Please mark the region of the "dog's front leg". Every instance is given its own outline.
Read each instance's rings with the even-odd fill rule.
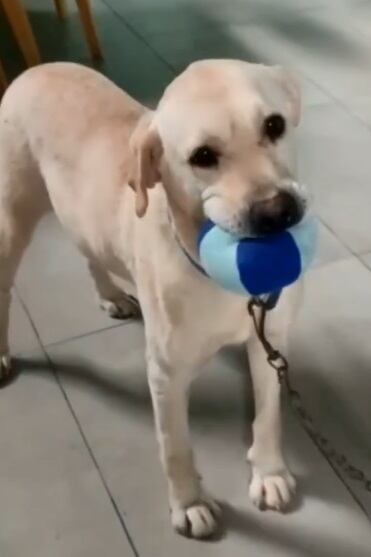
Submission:
[[[286,466],[282,452],[281,439],[282,435],[281,428],[280,387],[275,370],[268,364],[266,354],[257,336],[254,333],[248,344],[248,353],[253,384],[255,404],[255,417],[253,425],[253,443],[248,452],[247,457],[252,467],[252,475],[249,492],[252,500],[256,506],[263,509],[267,508],[281,511],[287,506],[295,489],[295,480]],[[286,343],[282,333],[269,338],[273,346],[283,350]]]
[[[187,373],[181,373],[163,362],[156,356],[149,354],[148,359],[148,370],[150,390],[153,402],[156,428],[162,462],[167,478],[168,483],[170,507],[173,526],[181,534],[197,538],[207,537],[214,533],[217,527],[216,517],[219,510],[216,504],[202,490],[200,477],[196,470],[191,446],[188,423],[188,395],[191,376]]]

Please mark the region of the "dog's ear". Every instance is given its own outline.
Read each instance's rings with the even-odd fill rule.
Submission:
[[[276,72],[281,86],[283,90],[287,100],[288,106],[288,112],[292,118],[292,122],[294,126],[298,126],[300,120],[301,114],[301,89],[299,81],[293,73],[287,69],[277,65],[274,69]]]
[[[129,146],[130,150],[129,175],[128,183],[132,187],[136,194],[136,202],[135,206],[138,217],[144,216],[148,206],[148,188],[152,188],[160,179],[159,165],[162,153],[162,144],[158,132],[153,124],[152,115],[150,113],[143,116],[139,122],[132,135]]]

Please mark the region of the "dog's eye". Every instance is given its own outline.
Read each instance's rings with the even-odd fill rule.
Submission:
[[[189,159],[189,163],[193,166],[196,166],[202,168],[208,168],[217,167],[219,160],[219,154],[217,151],[206,145],[203,145],[194,151]]]
[[[268,138],[272,142],[274,142],[281,138],[284,135],[286,127],[285,119],[279,114],[272,114],[265,119],[263,127],[263,135]]]

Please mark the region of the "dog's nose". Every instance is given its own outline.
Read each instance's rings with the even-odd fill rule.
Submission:
[[[285,191],[281,191],[273,197],[269,199],[255,202],[250,209],[250,226],[253,233],[260,235],[277,233],[286,229],[298,223],[302,219],[303,212],[298,202],[293,195]]]

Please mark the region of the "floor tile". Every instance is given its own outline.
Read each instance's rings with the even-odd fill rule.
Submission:
[[[331,100],[329,96],[315,83],[306,77],[297,70],[294,70],[294,74],[298,80],[301,88],[302,100],[302,110],[304,113],[306,109],[314,106],[326,104]]]
[[[352,95],[361,94],[370,86],[369,57],[369,47],[368,42],[364,36],[352,27],[352,17],[344,10],[335,11],[331,9],[320,8],[315,10],[303,10],[285,15],[278,9],[267,15],[263,21],[249,25],[237,25],[231,26],[234,35],[247,50],[254,46],[257,53],[262,59],[274,61],[292,66],[300,71],[317,83],[335,99],[344,99]]]
[[[348,248],[343,245],[332,231],[330,230],[319,219],[318,230],[318,236],[316,252],[312,267],[316,268],[324,266],[335,261],[349,257],[351,254]]]
[[[355,117],[362,121],[371,129],[371,100],[369,95],[367,91],[365,91],[364,94],[357,94],[343,100],[344,104]]]
[[[315,3],[311,0],[286,0],[278,4],[273,0],[233,0],[229,2],[209,0],[197,2],[200,12],[223,25],[230,24],[248,24],[256,23],[263,26],[276,18],[283,21],[286,21],[307,11],[313,9]]]
[[[368,186],[371,173],[371,133],[364,125],[353,118],[336,104],[328,104],[307,109],[298,131],[298,146],[300,174],[302,180],[309,185],[314,195],[315,206],[322,219],[340,239],[342,243],[346,245],[355,253],[361,253],[371,249],[371,225],[369,209],[371,205],[371,191]]]
[[[339,94],[342,101],[349,109],[352,113],[365,122],[371,128],[371,105],[369,91],[371,86],[368,86],[362,89],[358,89],[356,93],[350,92],[350,93],[343,90],[339,91]],[[363,1],[359,6],[357,10],[349,13],[349,21],[355,34],[363,36],[369,53],[371,49],[371,31],[369,23],[371,15],[371,5],[369,1]],[[364,72],[366,79],[371,79],[369,67]]]
[[[368,25],[371,15],[371,5],[369,0],[364,0],[357,4],[357,8],[355,11],[349,4],[347,13],[350,17],[350,20],[352,27],[356,28],[358,31],[365,35],[366,38],[371,39],[371,33],[370,26]]]
[[[361,261],[371,270],[371,253],[361,254],[360,257]]]
[[[258,23],[263,24],[276,20],[285,22],[308,12],[328,7],[328,3],[321,0],[287,0],[278,4],[273,0],[230,0],[226,2],[222,0],[156,0],[156,3],[152,0],[105,0],[106,4],[111,6],[113,10],[123,18],[140,33],[147,37],[155,34],[189,30],[193,31],[195,27],[207,29],[216,25],[220,27],[235,23],[244,24]],[[346,10],[349,6],[349,0],[335,0],[338,9]],[[352,7],[357,7],[363,0],[353,0]]]
[[[54,215],[50,214],[42,220],[36,232],[31,244],[22,261],[16,283],[19,294],[29,310],[43,343],[48,344],[103,328],[117,325],[121,322],[109,318],[99,307],[92,280],[89,274],[85,258],[78,251],[67,234],[58,223]]]
[[[170,529],[164,482],[160,469],[153,429],[152,414],[144,370],[142,329],[138,324],[107,331],[48,349],[56,365],[61,379],[109,486],[114,493],[119,507],[141,556],[148,557],[155,555],[201,556],[242,555],[261,555],[285,557],[308,555],[322,557],[336,555],[345,557],[351,554],[366,557],[371,541],[371,530],[366,519],[340,482],[288,412],[285,416],[286,443],[291,464],[301,483],[301,492],[298,508],[287,516],[280,516],[274,513],[258,513],[247,498],[247,470],[243,460],[245,450],[243,438],[249,437],[245,420],[252,412],[249,384],[246,375],[246,362],[241,351],[226,351],[210,366],[195,386],[192,406],[193,436],[205,482],[217,497],[228,502],[226,517],[228,527],[226,537],[218,543],[209,544],[192,542],[176,536]]]
[[[151,36],[149,40],[152,48],[162,58],[178,73],[191,63],[196,60],[212,58],[230,58],[241,59],[256,63],[258,59],[253,47],[248,49],[233,37],[225,26],[216,26],[212,29],[201,27],[197,27],[190,33],[186,31],[169,31]]]
[[[10,312],[9,335],[9,342],[11,354],[15,355],[22,352],[32,350],[39,347],[39,343],[26,312],[25,311],[16,293],[13,292]]]
[[[107,4],[113,9],[115,13],[141,36],[145,38],[150,44],[152,36],[171,32],[175,33],[179,32],[192,34],[196,31],[199,32],[206,31],[213,28],[217,23],[201,11],[197,3],[186,1],[163,0],[154,2],[150,1],[133,2],[118,0],[107,0]],[[171,50],[171,44],[169,44],[169,50]]]
[[[371,413],[369,399],[371,384],[370,364],[371,358],[370,336],[371,320],[371,272],[360,262],[354,258],[331,264],[324,268],[311,271],[308,275],[303,307],[293,329],[291,362],[294,371],[292,376],[295,384],[303,394],[306,403],[322,432],[332,440],[337,447],[348,456],[354,465],[363,468],[371,480],[371,443]],[[357,483],[344,477],[349,486],[371,517],[371,494],[360,489]]]
[[[241,26],[214,24],[213,27],[204,25],[193,26],[192,33],[186,31],[169,29],[162,33],[151,35],[148,41],[152,48],[178,73],[195,60],[211,58],[235,58],[257,63],[278,64],[283,62],[274,50],[263,53],[259,47],[261,43],[250,38],[250,32],[253,27],[247,26]],[[314,81],[304,75],[300,68],[295,67],[295,72],[301,85],[303,94],[303,108],[328,103],[331,99]]]
[[[4,557],[17,557],[21,555],[44,557],[100,557],[108,552],[111,557],[134,557],[133,552],[81,437],[64,399],[43,357],[38,352],[24,353],[18,364],[21,374],[17,380],[1,392],[0,419],[2,424],[0,440],[0,486],[2,510],[0,525],[1,553]]]

